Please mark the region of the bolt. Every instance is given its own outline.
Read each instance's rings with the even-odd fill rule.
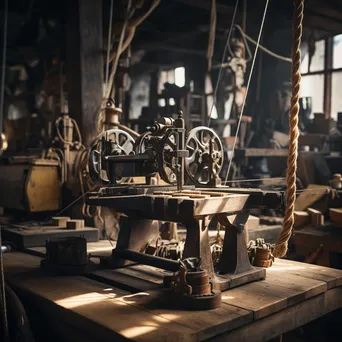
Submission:
[[[238,223],[237,229],[239,233],[243,233],[244,231],[245,225],[241,223],[239,225]]]

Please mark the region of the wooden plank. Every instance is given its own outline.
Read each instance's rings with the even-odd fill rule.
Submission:
[[[30,270],[39,268],[40,264],[41,258],[32,255],[26,254],[19,252],[10,252],[12,253],[7,253],[3,254],[4,264],[4,270],[7,276],[8,275],[15,275],[19,273],[26,272]]]
[[[295,211],[294,214],[294,228],[299,229],[303,227],[304,226],[308,225],[310,222],[310,220],[309,213],[305,211]]]
[[[310,218],[311,225],[312,225],[315,227],[319,227],[324,225],[324,217],[320,211],[312,208],[308,208],[307,210],[309,214]]]
[[[288,155],[288,150],[286,149],[275,149],[255,148],[248,148],[244,149],[236,149],[235,153],[236,157],[241,158],[262,157],[287,157]]]
[[[295,206],[295,210],[298,211],[303,211],[310,207],[311,206],[316,202],[322,198],[327,194],[329,193],[330,189],[328,186],[317,185],[313,184],[309,184],[307,188],[296,198]]]
[[[107,337],[104,341],[116,341],[118,334],[127,339],[138,341],[195,341],[192,330],[185,327],[166,318],[151,313],[145,309],[141,309],[133,305],[131,300],[118,300],[126,296],[130,296],[125,291],[82,277],[55,277],[29,276],[26,274],[20,279],[16,277],[15,282],[11,281],[11,285],[18,289],[27,293],[31,296],[34,296],[36,305],[48,301],[52,310],[56,315],[53,319],[68,318],[68,321],[73,322],[75,329],[79,329],[84,332],[89,331],[90,335],[96,328],[96,333]]]
[[[102,240],[100,240],[96,242],[88,242],[87,245],[87,254],[99,255],[103,256],[107,256],[111,255],[113,249],[114,249],[116,245],[116,241]],[[46,252],[46,248],[44,247],[31,247],[26,249],[27,252],[30,253],[32,252],[39,256],[44,257]]]
[[[267,341],[289,331],[293,330],[306,324],[324,315],[342,307],[342,289],[340,288],[335,288],[312,298],[304,302],[285,309],[271,316],[253,322],[240,328],[236,329],[229,333],[214,337],[213,339],[207,340],[213,342],[237,341],[260,342]]]
[[[330,208],[329,210],[329,214],[331,221],[337,224],[342,227],[342,208]]]
[[[276,259],[276,260],[272,267],[267,269],[267,273],[275,272],[278,274],[284,273],[287,274],[297,275],[304,278],[308,278],[322,281],[326,282],[328,290],[335,287],[342,286],[342,270],[339,270],[315,265],[298,262],[282,259]]]
[[[222,298],[223,302],[232,305],[248,310],[252,311],[254,315],[254,319],[258,319],[272,314],[289,306],[305,300],[311,297],[321,293],[327,290],[327,286],[325,282],[294,275],[275,273],[269,272],[270,269],[267,269],[266,280],[252,283],[236,288],[232,289],[227,292],[222,293]]]
[[[156,291],[150,291],[147,293],[142,293],[134,294],[120,298],[119,300],[126,302],[131,302],[131,305],[144,309],[148,308],[149,311],[157,315],[166,319],[170,319],[193,331],[197,341],[205,340],[223,332],[229,331],[252,321],[253,317],[252,313],[246,310],[225,304],[218,308],[213,310],[197,311],[190,311],[173,309],[171,310],[163,308],[160,302],[160,292]]]
[[[35,302],[39,303],[44,300],[59,307],[59,314],[54,318],[59,321],[68,318],[68,322],[75,322],[77,313],[79,325],[75,323],[75,329],[81,329],[84,333],[89,325],[96,323],[96,328],[100,335],[104,328],[112,330],[111,339],[115,338],[115,332],[119,333],[125,337],[140,341],[183,341],[202,340],[218,333],[230,330],[247,323],[252,320],[251,312],[228,305],[224,305],[218,309],[207,311],[196,311],[170,310],[162,308],[153,308],[148,305],[149,301],[154,299],[159,292],[146,292],[132,295],[115,287],[100,283],[96,281],[82,277],[46,277],[36,273],[30,275],[26,272],[23,276],[18,275],[12,283],[16,287],[36,297]],[[40,258],[18,253],[17,261],[21,263],[33,259],[40,260]],[[134,335],[135,330],[138,334],[141,328],[141,335]],[[144,329],[145,325],[152,329]]]
[[[143,279],[140,279],[132,275],[123,273],[118,270],[97,270],[88,275],[89,278],[94,279],[100,282],[122,288],[130,292],[135,292],[146,291],[160,287],[160,285]]]
[[[39,264],[40,258],[20,253],[4,254],[6,268],[19,268],[19,273],[10,279],[11,284],[35,297],[35,304],[43,302],[48,303],[52,309],[51,318],[56,320],[73,322],[74,327],[85,332],[89,329],[89,335],[95,328],[102,341],[118,340],[119,335],[129,339],[140,341],[188,341],[203,340],[230,331],[233,337],[238,333],[245,334],[244,328],[248,330],[252,319],[260,319],[256,322],[269,322],[287,310],[296,313],[297,308],[303,308],[308,302],[308,298],[326,298],[321,295],[334,280],[334,286],[342,286],[342,271],[285,260],[277,260],[273,267],[267,270],[268,274],[266,280],[245,285],[222,293],[223,305],[219,308],[214,310],[193,312],[180,310],[171,310],[153,305],[155,298],[161,293],[152,291],[131,295],[113,286],[109,286],[83,277],[47,277],[37,272],[26,272]],[[305,308],[310,312],[303,316],[311,320],[311,314],[323,314],[324,310],[331,311],[334,304],[336,308],[342,305],[341,288],[334,292],[335,302],[330,301],[326,307],[327,300],[320,301],[312,310]],[[152,270],[150,277],[158,278],[159,273]],[[281,329],[289,329],[293,321],[286,321],[287,325]],[[273,314],[269,319],[265,320],[260,318]],[[26,273],[21,275],[23,265]],[[136,265],[134,271],[140,273]],[[261,334],[254,333],[252,338]],[[285,315],[287,320],[292,316]],[[280,327],[279,321],[275,326]],[[231,338],[232,341],[240,339]]]
[[[133,276],[143,279],[152,283],[159,284],[159,285],[163,283],[163,278],[166,272],[166,271],[151,266],[145,265],[141,265],[137,264],[139,265],[132,265],[132,266],[119,269],[117,271],[123,274],[127,274]]]

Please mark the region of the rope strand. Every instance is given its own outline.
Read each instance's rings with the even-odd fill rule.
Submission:
[[[273,255],[278,258],[282,257],[286,254],[288,247],[288,242],[291,236],[294,220],[294,208],[296,196],[296,176],[299,132],[298,127],[299,105],[298,103],[299,97],[301,76],[300,71],[300,58],[301,60],[300,48],[302,33],[302,27],[304,7],[304,0],[295,0],[294,2],[293,35],[292,62],[292,89],[291,108],[289,120],[290,132],[289,151],[288,158],[286,179],[287,187],[286,206],[285,215],[283,223],[283,228],[276,243]]]

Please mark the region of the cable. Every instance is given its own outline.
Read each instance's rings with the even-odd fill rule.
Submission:
[[[229,45],[233,27],[237,12],[237,9],[239,4],[239,0],[237,0],[235,6],[232,19],[230,28],[228,34],[227,39],[222,58],[221,65],[222,65],[226,57],[227,51]],[[208,127],[210,127],[210,123],[213,110],[214,107],[216,103],[216,100],[218,88],[220,82],[222,71],[222,67],[220,67],[217,81],[213,97],[213,102],[210,111],[208,121]]]
[[[5,0],[4,17],[4,21],[3,42],[2,59],[1,72],[0,101],[0,135],[3,131],[4,108],[4,103],[5,83],[6,63],[7,41],[7,32],[8,10],[8,0]]]
[[[269,2],[269,0],[266,0],[266,2],[262,20],[259,32],[257,43],[254,54],[250,72],[249,75],[245,93],[242,106],[241,112],[239,118],[235,136],[233,145],[231,159],[230,157],[227,173],[225,179],[225,181],[227,181],[232,162],[232,161],[234,157],[234,153],[241,123],[246,103],[246,100],[248,93],[253,72],[257,54],[259,46],[265,20]]]
[[[259,44],[259,49],[264,51],[266,53],[273,57],[286,62],[292,63],[292,59],[284,56],[282,56],[271,51],[265,47],[263,45]],[[255,45],[257,45],[257,41],[256,41],[245,33],[239,25],[235,25],[235,26],[240,32],[242,36],[243,36],[249,41]]]
[[[9,333],[8,322],[7,313],[6,298],[5,285],[4,272],[3,259],[2,242],[2,238],[1,234],[2,232],[2,228],[0,225],[0,266],[1,294],[1,306],[3,323],[4,332],[3,330],[4,338],[4,342],[9,342]]]
[[[109,76],[109,62],[111,46],[112,25],[113,11],[113,0],[111,0],[110,12],[109,25],[108,37],[107,48],[107,57],[106,70],[105,79],[106,87],[104,93],[105,95],[106,93],[108,88]]]
[[[129,20],[129,15],[132,3],[132,0],[128,0],[127,9],[124,23],[122,29],[121,33],[117,50],[118,52],[115,57],[113,64],[111,73],[105,95],[105,98],[109,98],[112,92],[113,88],[114,79],[116,72],[117,67],[121,52],[124,38],[128,24]]]

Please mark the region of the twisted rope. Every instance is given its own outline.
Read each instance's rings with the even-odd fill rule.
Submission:
[[[294,208],[296,196],[296,176],[299,132],[298,127],[299,104],[298,103],[299,97],[301,76],[300,71],[300,58],[301,60],[300,48],[302,33],[302,27],[304,7],[304,0],[294,0],[293,33],[292,60],[292,89],[291,108],[289,120],[290,132],[289,150],[288,155],[286,181],[287,185],[285,217],[283,223],[283,228],[276,243],[273,255],[278,258],[282,257],[286,254],[288,247],[288,242],[291,236],[294,220]]]

